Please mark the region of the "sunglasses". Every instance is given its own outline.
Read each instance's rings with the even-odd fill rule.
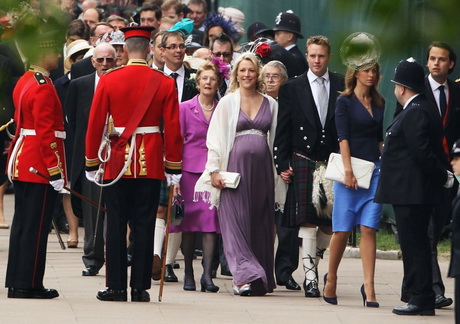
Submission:
[[[105,60],[108,64],[109,62],[109,64],[114,62],[115,58],[109,57],[103,57],[101,58],[97,58],[95,59],[97,63],[103,63],[104,61]]]
[[[218,57],[222,56],[226,58],[232,56],[232,53],[230,52],[216,52],[212,54],[216,57]]]

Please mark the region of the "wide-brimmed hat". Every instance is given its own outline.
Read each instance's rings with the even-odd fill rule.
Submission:
[[[412,57],[405,60],[400,61],[395,70],[395,75],[391,82],[395,83],[415,91],[419,92],[423,92],[425,85],[425,79],[424,70],[421,64],[417,63]]]
[[[64,60],[64,67],[66,70],[70,70],[71,66],[71,64],[70,60],[74,54],[77,54],[78,52],[82,52],[82,54],[85,54],[88,50],[92,48],[92,47],[88,42],[88,41],[83,39],[79,39],[74,41],[67,46],[65,59]]]
[[[275,20],[275,26],[272,31],[283,31],[290,32],[296,34],[298,38],[302,39],[304,38],[302,34],[301,33],[301,23],[299,17],[290,10],[287,10],[289,11],[279,13]]]

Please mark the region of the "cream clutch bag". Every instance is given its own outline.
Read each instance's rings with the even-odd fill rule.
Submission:
[[[236,172],[220,171],[219,172],[219,173],[224,181],[226,186],[226,188],[235,189],[238,187],[241,177],[241,175],[240,174]],[[209,180],[205,183],[211,184],[210,177],[209,176]]]
[[[351,163],[354,175],[358,182],[358,187],[361,188],[367,189],[369,188],[373,172],[375,168],[375,164],[369,161],[357,158],[351,157]],[[331,153],[329,158],[325,175],[325,178],[331,180],[336,181],[342,183],[345,175],[343,163],[342,159],[341,154],[335,153]]]
[[[225,182],[226,188],[235,189],[238,187],[241,177],[242,176],[238,173],[234,172],[220,171],[222,172],[219,172],[221,176],[224,180]]]

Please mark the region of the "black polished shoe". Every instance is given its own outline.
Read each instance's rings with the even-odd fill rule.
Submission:
[[[38,288],[40,289],[22,289],[14,288],[10,287],[9,289],[8,287],[8,292],[7,297],[10,298],[21,298],[44,299],[50,299],[55,298],[59,296],[59,293],[54,289]]]
[[[145,290],[140,289],[136,289],[132,288],[131,291],[131,301],[134,302],[148,302],[150,301],[150,297],[149,293]]]
[[[434,316],[435,312],[434,308],[425,309],[415,305],[411,304],[406,304],[408,305],[398,306],[394,307],[392,311],[394,314],[401,315],[417,315]]]
[[[277,284],[280,286],[285,286],[286,289],[291,290],[297,290],[295,291],[301,290],[301,288],[295,280],[291,277],[285,282],[278,282]]]
[[[97,296],[96,294],[97,299],[101,300],[102,301],[127,301],[127,290],[125,289],[118,290],[116,289],[112,289],[108,288],[108,289],[98,291]]]
[[[91,265],[89,266],[83,270],[82,271],[82,276],[95,276],[99,273],[99,269],[95,266],[93,265]]]
[[[452,305],[453,301],[452,298],[446,298],[445,296],[441,295],[436,295],[435,303],[435,307],[436,309],[440,309],[444,307],[448,307],[448,306]]]
[[[221,266],[221,270],[220,274],[224,276],[232,276],[232,274],[228,268],[222,268]]]
[[[178,262],[174,261],[173,266],[174,269],[180,269],[180,264]]]
[[[173,270],[173,266],[171,264],[167,264],[166,266],[165,264],[165,282],[178,282],[178,279]]]
[[[305,297],[312,297],[314,298],[319,297],[321,296],[318,287],[317,281],[309,281],[308,286],[306,283],[306,278],[303,283],[304,293],[305,291]]]

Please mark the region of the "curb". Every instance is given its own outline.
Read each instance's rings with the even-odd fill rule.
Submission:
[[[388,260],[401,260],[401,251],[397,250],[387,251],[377,250],[376,253],[376,257],[377,259]],[[346,258],[360,258],[360,250],[359,248],[347,247],[344,252],[343,257]]]

